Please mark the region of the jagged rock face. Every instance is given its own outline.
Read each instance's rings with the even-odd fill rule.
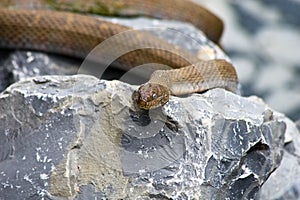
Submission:
[[[53,76],[32,78],[12,85],[4,92],[0,94],[0,146],[1,150],[0,165],[0,197],[4,199],[39,199],[43,197],[51,199],[61,198],[66,199],[93,199],[97,198],[118,199],[249,199],[255,197],[260,187],[278,166],[282,157],[286,126],[282,116],[269,108],[259,99],[254,97],[244,98],[221,89],[215,89],[202,94],[196,94],[186,97],[174,97],[162,108],[147,112],[136,112],[130,96],[136,87],[117,81],[102,81],[90,76],[78,75],[69,77],[65,76]]]
[[[300,198],[300,153],[300,138],[299,140],[300,131],[299,127],[297,128],[299,121],[295,124],[289,119],[285,118],[284,120],[287,125],[286,135],[283,158],[280,165],[277,170],[273,173],[262,187],[260,191],[257,199],[262,199],[262,200],[266,199],[273,200],[277,199],[286,200],[296,200]]]

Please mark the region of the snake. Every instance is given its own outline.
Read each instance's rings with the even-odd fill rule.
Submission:
[[[60,54],[84,59],[97,45],[109,38],[132,29],[128,27],[91,16],[73,12],[96,13],[109,15],[126,16],[144,15],[190,22],[201,29],[211,40],[217,43],[222,35],[223,23],[219,18],[203,7],[190,1],[184,0],[166,0],[162,1],[154,0],[150,1],[138,0],[118,0],[114,1],[102,0],[87,0],[83,1],[75,0],[71,5],[69,0],[23,0],[35,3],[29,9],[22,6],[15,8],[14,0],[6,0],[5,4],[0,9],[0,48],[11,49],[28,49]],[[238,78],[234,66],[223,59],[201,60],[189,51],[167,42],[143,31],[133,31],[131,35],[126,35],[123,39],[125,46],[131,43],[150,47],[152,48],[136,49],[121,56],[113,62],[121,69],[127,71],[138,65],[146,63],[162,63],[175,69],[169,70],[157,70],[152,73],[149,81],[142,85],[133,93],[132,97],[140,109],[147,110],[159,107],[167,103],[171,95],[183,95],[198,92],[202,92],[219,86],[235,93],[238,85]],[[114,43],[106,50],[118,48]]]

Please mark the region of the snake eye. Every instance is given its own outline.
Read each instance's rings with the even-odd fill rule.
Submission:
[[[168,88],[165,86],[157,84],[146,83],[146,84],[141,85],[138,90],[133,93],[132,97],[136,104],[140,109],[147,110],[156,108],[161,106],[165,104],[169,99],[170,92]]]

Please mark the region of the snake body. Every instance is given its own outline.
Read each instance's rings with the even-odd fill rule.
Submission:
[[[192,54],[186,51],[148,34],[140,31],[134,31],[131,35],[124,37],[124,43],[132,42],[136,44],[150,45],[153,48],[138,49],[118,58],[115,62],[120,64],[121,69],[128,70],[138,65],[146,63],[160,63],[179,69],[162,71],[162,70],[155,71],[148,82],[140,87],[134,94],[134,99],[140,108],[145,109],[151,109],[165,104],[168,100],[170,94],[177,95],[187,94],[193,92],[199,92],[207,90],[211,88],[222,87],[232,91],[236,91],[238,80],[234,67],[229,63],[223,60],[214,60],[206,61],[200,60]],[[0,9],[0,48],[26,49],[30,49],[56,53],[83,58],[97,45],[107,39],[117,34],[131,29],[127,27],[115,24],[89,16],[71,13],[67,12],[44,10]],[[128,4],[118,4],[129,12],[131,6],[135,9],[143,7],[140,11],[146,10],[148,14],[152,12],[157,13],[163,12],[162,6],[158,2],[156,8],[153,3],[146,4],[149,1],[127,0]],[[203,24],[213,21],[219,21],[208,12],[198,11],[205,15]],[[212,33],[216,31],[203,31],[206,32],[211,32],[211,37],[218,41],[219,37]],[[112,3],[100,0],[99,2],[109,5]],[[189,17],[184,16],[184,21],[188,21]],[[110,48],[116,48],[116,44],[112,44]],[[192,7],[189,1],[184,1],[188,5]],[[208,27],[214,27],[214,24],[209,24]],[[174,11],[178,10],[175,3]],[[178,13],[173,16],[180,16]]]
[[[208,37],[208,38],[216,43],[218,43],[223,31],[223,23],[221,19],[208,10],[197,4],[189,0],[71,0],[21,0],[1,0],[0,6],[8,8],[22,8],[45,9],[43,8],[51,9],[84,13],[91,13],[103,15],[124,16],[148,16],[163,19],[170,19],[188,22],[193,24],[205,33]]]

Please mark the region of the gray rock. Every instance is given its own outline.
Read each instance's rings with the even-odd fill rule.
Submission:
[[[50,76],[31,78],[12,85],[4,92],[0,94],[0,146],[1,150],[0,163],[0,199],[141,199],[253,199],[261,186],[278,166],[281,160],[286,127],[283,116],[272,110],[256,97],[244,98],[221,89],[215,89],[202,94],[194,94],[185,98],[174,97],[162,108],[148,112],[135,112],[131,98],[131,94],[136,87],[117,81],[104,81],[87,75],[68,76]]]
[[[287,125],[286,136],[283,158],[281,163],[277,170],[273,173],[262,187],[259,194],[259,199],[266,200],[264,199],[273,200],[296,200],[300,199],[300,142],[299,135],[300,137],[300,132],[296,125],[293,122],[286,118],[284,120]]]
[[[300,131],[300,119],[298,119],[295,123],[299,131]]]
[[[39,52],[29,51],[6,51],[2,50],[4,51],[0,51],[0,92],[2,91],[11,84],[18,81],[23,80],[29,77],[44,75],[73,75],[77,73],[79,67],[81,62],[77,60],[72,59],[57,55],[43,53]],[[1,59],[3,55],[2,52],[6,54],[2,60]]]

